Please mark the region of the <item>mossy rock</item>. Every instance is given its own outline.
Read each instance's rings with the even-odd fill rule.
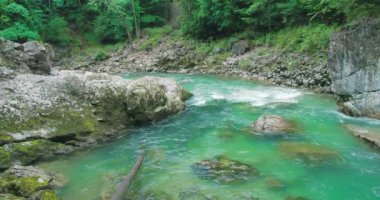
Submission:
[[[311,144],[303,143],[302,143],[283,142],[279,144],[278,148],[280,152],[287,156],[301,159],[311,164],[320,164],[326,161],[330,161],[339,158],[339,156],[338,152],[332,149],[323,146]]]
[[[41,190],[43,191],[39,191],[32,195],[29,199],[30,200],[60,200],[59,196],[57,195],[55,191],[51,190]]]
[[[45,189],[49,187],[49,183],[48,180],[45,180],[39,177],[27,177],[23,178],[17,179],[11,182],[14,182],[15,188],[17,191],[17,193],[23,196],[27,197],[40,190]]]
[[[73,150],[72,147],[67,146],[63,144],[54,142],[44,139],[38,139],[40,140],[35,140],[19,143],[14,143],[7,145],[7,149],[11,152],[11,157],[12,161],[18,161],[22,163],[20,164],[26,165],[30,164],[36,161],[42,160],[49,159],[53,157],[58,154],[63,154],[67,152],[71,152]]]
[[[6,169],[10,167],[12,163],[12,157],[11,153],[3,148],[0,148],[0,170],[2,170]]]
[[[9,193],[20,196],[27,197],[31,196],[34,193],[41,190],[46,189],[50,187],[49,182],[49,181],[37,176],[33,177],[29,177],[17,178],[14,176],[4,176],[4,175],[0,177],[0,185],[1,187],[0,192]]]
[[[215,156],[217,157],[207,160],[203,160],[196,163],[192,165],[192,169],[194,173],[198,176],[203,179],[211,180],[216,182],[225,184],[232,183],[249,180],[251,178],[258,176],[258,171],[254,168],[249,165],[242,163],[238,161],[232,160],[225,156]]]
[[[82,106],[79,108],[71,108],[67,106],[65,106],[58,108],[54,108],[54,110],[35,111],[41,114],[38,116],[31,117],[23,121],[16,119],[9,118],[5,119],[0,119],[0,144],[10,143],[19,140],[24,140],[30,138],[40,137],[49,138],[54,138],[58,139],[78,134],[86,134],[91,133],[97,130],[98,122],[90,107],[86,106]]]
[[[26,200],[26,198],[22,197],[15,196],[11,194],[0,194],[0,199],[3,200]]]

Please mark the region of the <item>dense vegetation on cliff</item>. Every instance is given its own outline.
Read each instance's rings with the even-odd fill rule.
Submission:
[[[293,49],[303,50],[314,46],[318,49],[327,44],[327,38],[336,27],[349,22],[359,16],[378,15],[380,4],[378,0],[239,0],[235,1],[227,0],[180,0],[176,2],[182,7],[180,22],[180,28],[184,34],[196,39],[207,40],[223,37],[242,32],[247,33],[246,37],[254,38],[259,43],[275,43],[279,45],[293,45]],[[170,5],[173,0],[0,0],[0,37],[20,42],[31,40],[39,40],[49,42],[58,45],[74,45],[92,43],[112,43],[140,38],[144,28],[164,26],[170,18]],[[305,44],[298,45],[300,39]],[[293,42],[288,42],[293,36]]]

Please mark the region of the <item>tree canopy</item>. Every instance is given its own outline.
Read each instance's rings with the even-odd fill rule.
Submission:
[[[169,17],[169,3],[174,0],[0,0],[0,37],[20,42],[31,40],[39,40],[48,42],[58,45],[65,45],[76,42],[79,36],[85,36],[87,40],[91,40],[104,43],[112,43],[127,40],[132,40],[141,36],[141,30],[148,27],[161,26],[165,24]],[[380,1],[376,0],[177,0],[183,8],[183,14],[180,21],[182,33],[200,39],[206,39],[223,36],[238,32],[247,30],[259,33],[267,33],[289,27],[307,25],[312,23],[328,25],[342,24],[357,16],[379,14]]]

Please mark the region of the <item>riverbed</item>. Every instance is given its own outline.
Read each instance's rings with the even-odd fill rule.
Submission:
[[[40,166],[51,172],[59,172],[64,176],[65,186],[59,189],[59,195],[65,200],[89,200],[108,199],[117,185],[133,165],[138,151],[145,150],[146,156],[143,166],[133,183],[129,195],[131,199],[252,199],[269,200],[297,198],[313,199],[350,199],[371,200],[380,198],[380,151],[372,148],[355,137],[344,127],[348,125],[371,128],[380,130],[380,121],[363,118],[352,118],[339,113],[333,96],[317,94],[304,90],[267,85],[259,82],[204,75],[154,74],[160,76],[173,78],[195,95],[187,103],[186,110],[164,121],[125,132],[122,136],[104,145],[60,159],[40,164]],[[258,175],[249,179],[231,183],[219,182],[199,177],[190,166],[199,161],[214,158],[221,155],[251,166],[257,170]],[[262,114],[273,114],[282,116],[296,124],[297,129],[294,133],[281,136],[266,136],[253,134],[250,128],[255,120]],[[324,159],[305,159],[305,155],[293,155],[281,148],[285,144],[299,144],[316,146],[334,153],[334,158]],[[134,79],[145,74],[122,74],[127,79]]]

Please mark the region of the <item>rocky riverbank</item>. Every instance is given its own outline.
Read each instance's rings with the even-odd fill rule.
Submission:
[[[121,131],[140,124],[158,121],[184,110],[185,106],[184,101],[192,95],[172,79],[155,77],[144,77],[133,81],[102,73],[70,71],[57,71],[51,67],[50,52],[46,46],[33,42],[22,45],[2,40],[0,44],[3,48],[0,56],[1,60],[0,109],[0,171],[6,170],[14,165],[29,165],[39,161],[49,159],[91,146],[114,137]],[[22,198],[35,199],[51,199],[41,197],[45,194],[44,190],[50,188],[48,181],[38,175],[34,176],[17,177],[6,172],[0,176],[0,193],[10,194],[6,198],[17,198],[12,195]],[[30,169],[25,169],[29,173]]]
[[[164,37],[156,47],[152,47],[145,50],[141,50],[140,45],[145,41],[143,40],[120,51],[112,53],[104,61],[96,61],[95,57],[90,56],[80,61],[74,57],[63,59],[56,63],[58,69],[71,69],[87,71],[119,73],[124,72],[157,72],[207,74],[212,74],[236,77],[255,80],[259,80],[278,85],[308,88],[320,92],[331,93],[331,80],[327,68],[327,53],[325,52],[310,54],[287,52],[268,47],[253,47],[248,45],[247,41],[243,40],[233,43],[231,47],[226,49],[215,48],[212,52],[207,54],[198,52],[195,48],[188,45],[182,41],[177,41],[173,42],[169,37]]]

